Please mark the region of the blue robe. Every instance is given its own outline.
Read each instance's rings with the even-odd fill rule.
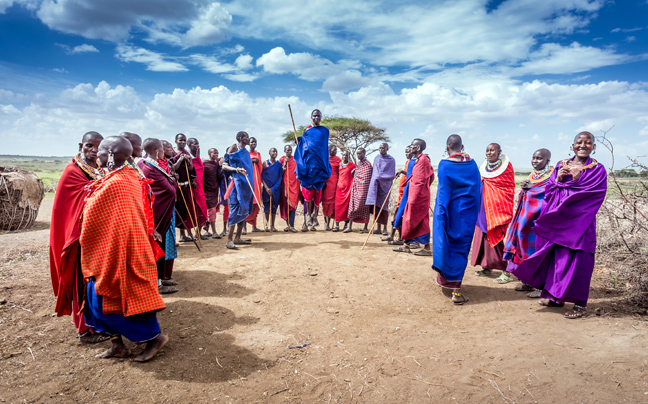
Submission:
[[[393,226],[396,228],[400,228],[402,225],[402,219],[407,201],[409,187],[409,183],[407,183],[404,189],[404,193],[396,213]],[[416,163],[416,159],[412,158],[409,163],[406,173],[406,177],[408,181],[412,174],[414,166]]]
[[[481,198],[481,177],[478,167],[474,160],[462,162],[443,160],[438,165],[438,186],[433,221],[433,268],[439,272],[450,282],[460,282],[463,278],[467,264],[475,227],[479,211]]]
[[[262,178],[266,185],[271,188],[272,198],[272,214],[276,214],[277,208],[279,204],[281,194],[282,166],[278,160],[271,164],[268,159],[266,167],[263,168],[262,174]],[[270,196],[266,191],[264,187],[262,190],[262,197],[264,208],[264,212],[270,211]]]
[[[303,188],[311,190],[315,189],[319,191],[323,188],[326,182],[331,175],[332,171],[329,160],[329,130],[323,126],[316,126],[309,129],[299,138],[299,142],[294,153],[294,158],[296,162],[296,175]]]
[[[249,215],[253,208],[254,200],[254,196],[253,192],[254,186],[254,179],[252,162],[249,152],[245,147],[231,154],[225,156],[225,160],[231,168],[244,168],[248,174],[247,178],[241,173],[236,173],[232,172],[232,178],[234,185],[228,198],[228,202],[230,209],[228,224],[233,225],[243,222]]]

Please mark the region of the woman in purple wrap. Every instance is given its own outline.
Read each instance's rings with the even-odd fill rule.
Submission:
[[[513,272],[521,281],[543,291],[537,304],[547,307],[561,307],[567,302],[575,303],[573,309],[566,312],[565,317],[569,319],[580,318],[587,315],[587,303],[595,260],[594,256],[596,245],[596,215],[605,197],[607,189],[607,173],[605,167],[589,156],[595,151],[595,137],[589,132],[581,132],[575,138],[572,147],[575,156],[564,160],[558,163],[546,186],[545,201],[540,215],[535,224],[537,251],[520,264]]]

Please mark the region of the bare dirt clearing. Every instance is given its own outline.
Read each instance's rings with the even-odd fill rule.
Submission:
[[[325,232],[249,234],[254,243],[235,252],[224,248],[224,240],[205,240],[202,254],[191,244],[181,244],[174,277],[180,282],[180,292],[165,297],[168,307],[157,317],[171,340],[159,355],[145,365],[126,360],[102,360],[93,358],[109,344],[80,345],[69,317],[52,317],[54,298],[52,294],[47,255],[48,225],[51,198],[45,200],[34,232],[0,234],[0,402],[19,403],[31,402],[198,403],[207,402],[332,403],[357,401],[371,403],[442,402],[495,403],[635,403],[648,401],[648,333],[645,318],[609,312],[616,297],[598,282],[594,282],[589,318],[569,321],[561,317],[565,309],[542,308],[514,289],[515,283],[500,287],[489,278],[479,278],[469,267],[464,283],[470,302],[457,308],[434,282],[430,258],[395,253],[372,236],[365,251],[360,251],[364,235]],[[594,315],[596,307],[603,307],[601,316]],[[302,349],[287,347],[311,343]]]

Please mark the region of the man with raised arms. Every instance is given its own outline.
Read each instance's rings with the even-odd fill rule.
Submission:
[[[193,237],[191,230],[197,225],[197,218],[194,212],[195,201],[192,197],[193,189],[197,189],[196,174],[191,155],[186,149],[187,143],[187,139],[184,134],[178,133],[175,138],[176,148],[174,156],[170,161],[175,172],[178,176],[178,185],[179,189],[178,196],[176,200],[176,207],[178,214],[176,221],[176,225],[180,230],[180,242],[191,242]],[[199,229],[195,232],[199,237],[200,231]],[[196,206],[196,214],[198,209]]]
[[[207,221],[207,206],[204,191],[204,167],[202,159],[200,157],[200,148],[199,141],[195,138],[189,138],[187,141],[187,146],[189,149],[192,156],[192,161],[196,176],[196,186],[193,190],[193,197],[195,204],[197,218],[196,227],[196,234],[200,236],[201,230]],[[203,235],[202,239],[206,239],[208,237]],[[193,205],[190,209],[194,209]]]

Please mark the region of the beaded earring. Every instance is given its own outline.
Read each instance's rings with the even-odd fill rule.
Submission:
[[[107,166],[109,170],[113,170],[115,165],[114,156],[113,152],[109,150],[108,155]]]

